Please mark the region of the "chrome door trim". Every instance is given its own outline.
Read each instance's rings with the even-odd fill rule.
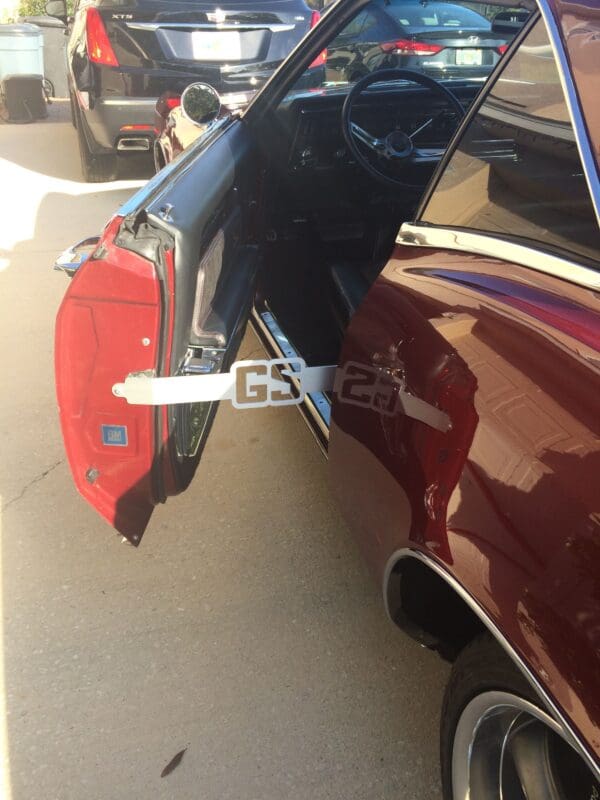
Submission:
[[[284,23],[236,23],[232,22],[214,23],[178,23],[174,22],[170,23],[166,22],[126,22],[128,28],[136,30],[144,30],[155,31],[159,29],[177,29],[196,30],[219,31],[237,31],[241,32],[247,30],[269,30],[274,33],[294,30],[295,25]]]
[[[457,579],[453,576],[436,560],[419,550],[407,547],[396,550],[389,558],[385,567],[382,587],[384,604],[387,615],[393,623],[387,598],[389,581],[393,570],[401,559],[414,558],[432,570],[449,585],[476,615],[494,637],[522,673],[546,707],[549,712],[562,728],[569,742],[584,759],[596,777],[600,781],[600,766],[577,735],[570,723],[535,675],[478,601],[469,593]]]
[[[140,97],[130,98],[121,97],[117,98],[101,98],[99,102],[100,103],[105,106],[143,106],[154,107],[156,106],[157,98],[146,98]]]
[[[253,308],[252,315],[253,321],[260,329],[274,351],[282,358],[298,358],[299,354],[281,329],[274,315],[269,311],[260,312]],[[314,420],[326,441],[329,439],[329,428],[331,409],[330,403],[323,392],[315,392],[306,395],[303,404]]]
[[[596,291],[600,291],[600,272],[535,248],[495,237],[491,234],[416,223],[403,223],[396,239],[397,244],[404,245],[455,250],[515,263]]]

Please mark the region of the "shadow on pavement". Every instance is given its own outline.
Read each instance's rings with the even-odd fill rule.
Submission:
[[[37,282],[40,270],[50,271],[57,256],[69,246],[84,238],[101,233],[110,216],[118,210],[119,206],[134,193],[135,189],[127,187],[87,194],[75,194],[52,192],[43,197],[38,208],[33,235],[28,239],[22,239],[11,247],[0,247],[0,284],[4,283],[6,274],[13,265],[25,266],[24,261],[35,268]],[[21,283],[21,293],[17,287],[13,288],[17,294],[22,294],[23,284]],[[55,272],[57,281],[65,279]]]
[[[19,136],[5,137],[3,127],[17,128],[17,125],[6,123],[0,126],[0,138],[2,142],[1,154],[3,158],[34,172],[56,178],[85,183],[81,173],[80,158],[76,131],[71,122],[69,100],[54,100],[48,108],[48,117],[31,124],[18,126]],[[119,180],[147,179],[155,173],[151,153],[119,155]],[[56,136],[60,136],[60,145],[57,146]],[[69,146],[64,146],[67,139]]]

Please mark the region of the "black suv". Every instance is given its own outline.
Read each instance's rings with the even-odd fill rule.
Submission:
[[[261,87],[275,69],[319,18],[319,12],[301,0],[225,0],[219,3],[175,0],[78,0],[70,25],[70,36],[67,48],[68,76],[73,123],[77,127],[84,179],[95,182],[115,179],[117,170],[117,153],[152,150],[154,135],[154,112],[157,98],[166,91],[180,92],[192,81],[206,81],[222,95],[248,93]],[[46,7],[48,13],[67,21],[66,0],[50,0]]]

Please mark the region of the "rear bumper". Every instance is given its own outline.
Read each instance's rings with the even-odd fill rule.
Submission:
[[[109,150],[116,150],[119,139],[126,136],[146,137],[149,141],[150,150],[154,139],[154,112],[157,98],[135,97],[112,97],[97,99],[92,108],[82,111],[93,141],[89,142],[91,149],[97,152],[105,152]],[[127,129],[128,126],[145,126],[141,129]]]
[[[140,70],[124,73],[114,69],[96,68],[98,74],[97,86],[125,89],[125,94],[113,94],[90,98],[89,109],[80,102],[80,110],[85,119],[91,140],[89,144],[92,151],[100,153],[115,150],[122,135],[148,136],[151,145],[154,138],[155,108],[158,97],[165,92],[180,94],[192,82],[204,82],[214,87],[221,96],[245,94],[252,95],[265,84],[278,64],[257,64],[227,69],[220,69],[213,66],[199,66],[191,73],[173,72],[167,75],[162,71],[145,71]],[[148,131],[122,131],[123,127],[147,125]]]

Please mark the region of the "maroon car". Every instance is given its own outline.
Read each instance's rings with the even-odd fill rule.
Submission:
[[[441,718],[441,760],[445,800],[591,800],[600,797],[600,339],[600,11],[592,0],[527,0],[517,17],[523,26],[485,81],[456,76],[437,81],[423,71],[396,69],[372,72],[355,83],[300,90],[304,70],[342,32],[362,33],[356,21],[381,3],[347,0],[336,4],[240,117],[222,119],[128,203],[110,220],[90,258],[76,271],[77,251],[62,261],[74,275],[57,318],[56,377],[63,436],[75,483],[87,502],[137,546],[156,504],[185,489],[193,477],[220,398],[241,409],[296,404],[328,458],[332,489],[379,583],[388,615],[401,629],[454,663]],[[269,359],[234,361],[248,318],[264,344]],[[508,3],[468,4],[493,20],[497,13],[506,25]],[[460,60],[478,63],[477,41]]]

